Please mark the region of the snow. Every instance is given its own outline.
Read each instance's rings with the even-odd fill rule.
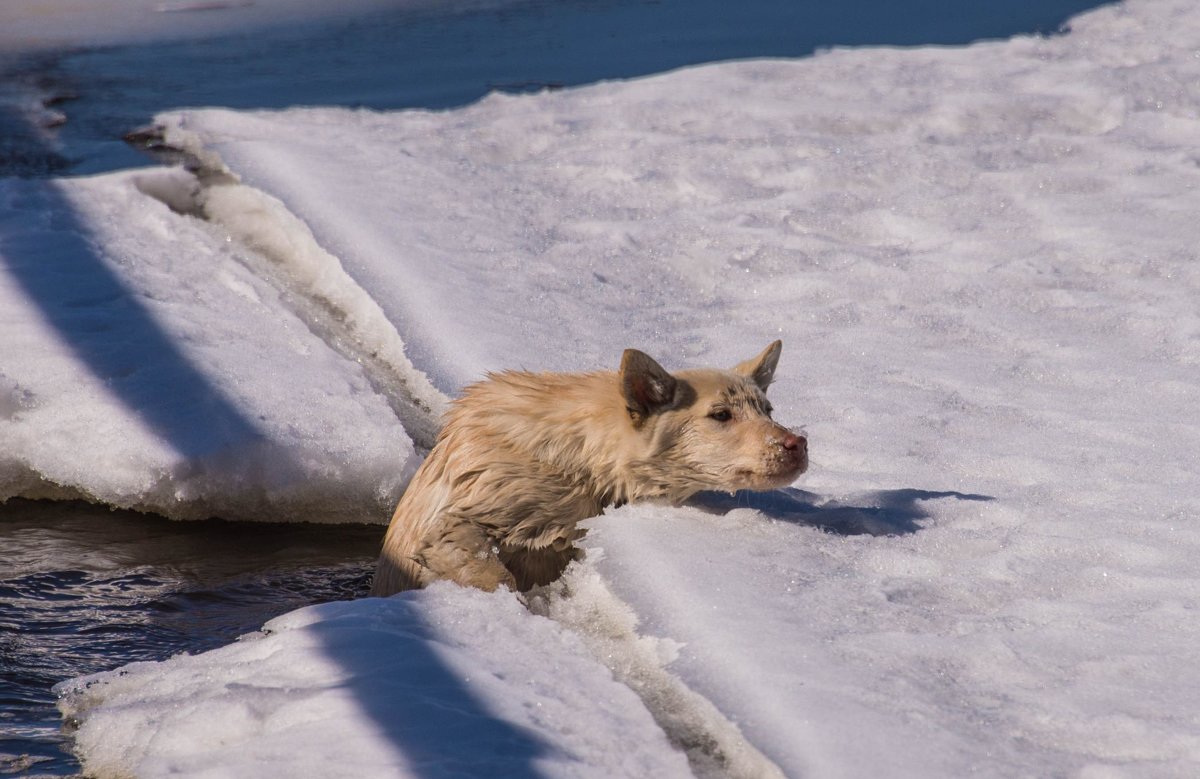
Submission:
[[[1189,776],[1200,765],[1200,676],[1195,665],[1200,547],[1200,264],[1200,155],[1200,22],[1187,0],[1132,0],[1074,19],[1071,34],[946,48],[834,50],[806,60],[732,62],[536,95],[496,95],[451,111],[189,110],[160,115],[168,140],[205,160],[199,179],[177,170],[49,182],[4,182],[0,238],[5,326],[2,477],[7,496],[69,492],[184,517],[202,512],[273,518],[301,508],[335,517],[376,512],[402,488],[441,396],[497,367],[567,370],[613,367],[627,345],[645,349],[669,367],[733,364],[779,336],[786,345],[771,395],[778,419],[807,429],[814,465],[794,489],[767,495],[708,496],[689,507],[627,506],[590,522],[588,559],[530,602],[449,588],[299,611],[272,624],[270,634],[215,651],[76,680],[63,688],[85,766],[95,774],[322,775],[455,770],[447,754],[544,775],[943,776]],[[110,326],[169,344],[155,370],[125,375],[115,339],[70,307],[82,299],[43,263],[70,256],[120,294],[91,303]],[[415,739],[406,719],[463,705],[476,741],[452,724]],[[202,400],[220,422],[197,431],[188,413]],[[164,394],[192,376],[200,397]],[[247,740],[229,745],[229,723],[246,723]],[[371,683],[345,681],[365,666]]]
[[[531,617],[511,593],[491,594],[440,584],[405,598],[360,603],[340,602],[304,608],[268,622],[261,633],[198,656],[181,655],[161,663],[136,663],[106,677],[76,679],[66,716],[102,697],[104,705],[84,718],[77,737],[83,742],[102,741],[108,746],[86,765],[96,775],[396,777],[465,776],[690,776],[685,758],[671,748],[635,695],[587,656],[577,635],[548,619]]]
[[[0,181],[0,262],[0,317],[6,337],[0,373],[0,433],[6,443],[0,462],[0,498],[84,498],[118,507],[152,511],[175,518],[222,517],[271,521],[383,521],[419,461],[409,436],[361,366],[318,337],[287,299],[286,291],[252,270],[254,257],[203,222],[176,213],[144,192],[187,190],[192,178],[179,170],[54,181]]]

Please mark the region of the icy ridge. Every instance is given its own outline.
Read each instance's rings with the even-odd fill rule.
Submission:
[[[249,270],[250,253],[204,222],[179,215],[146,194],[184,190],[184,172],[154,171],[51,181],[7,180],[0,182],[0,329],[5,335],[4,365],[0,372],[0,439],[6,442],[0,465],[0,498],[80,498],[103,505],[153,512],[176,519],[223,518],[262,521],[384,521],[418,460],[409,437],[358,361],[340,354],[290,310],[287,294]]]
[[[531,616],[510,592],[487,593],[442,583],[392,598],[314,605],[280,616],[238,642],[198,655],[180,655],[158,663],[139,663],[62,683],[55,689],[90,776],[225,776],[322,777],[535,776],[597,779],[619,776],[689,777],[687,761],[671,746],[633,694],[590,658],[575,634],[552,621]]]
[[[372,296],[346,273],[339,258],[322,248],[309,228],[278,199],[254,187],[244,184],[197,135],[177,126],[169,130],[168,144],[181,150],[189,161],[187,169],[178,167],[141,176],[137,183],[143,192],[162,201],[176,211],[204,219],[253,252],[245,261],[254,266],[249,269],[286,293],[292,312],[301,318],[313,332],[335,350],[360,364],[396,413],[417,448],[427,451],[433,446],[448,399],[406,356],[404,341]]]
[[[567,627],[580,637],[595,658],[612,672],[614,678],[635,692],[673,744],[687,755],[692,771],[701,779],[783,779],[786,774],[743,735],[740,729],[709,700],[686,685],[682,679],[668,670],[681,645],[670,639],[644,635],[639,630],[639,620],[633,608],[614,593],[594,565],[604,556],[601,548],[588,549],[588,563],[571,565],[563,578],[529,597],[530,610]]]

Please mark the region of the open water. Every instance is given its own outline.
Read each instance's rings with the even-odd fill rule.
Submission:
[[[160,660],[181,652],[195,653],[222,645],[259,628],[267,620],[306,604],[365,596],[384,529],[378,525],[253,524],[220,521],[178,522],[79,503],[55,503],[14,500],[0,508],[0,731],[0,774],[67,776],[79,771],[49,689],[61,680],[138,660]]]

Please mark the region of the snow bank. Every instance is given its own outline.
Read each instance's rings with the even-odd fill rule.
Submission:
[[[147,193],[185,192],[196,184],[181,170],[56,181],[0,181],[0,318],[5,336],[0,377],[0,498],[75,497],[182,518],[209,517],[285,521],[384,521],[417,462],[413,446],[386,399],[378,393],[361,366],[313,334],[285,293],[249,269],[258,258],[200,220],[176,213]]]
[[[578,637],[552,621],[530,616],[513,595],[464,591],[450,584],[390,599],[326,604],[298,610],[265,624],[263,633],[197,656],[179,656],[162,663],[142,663],[73,681],[59,688],[66,716],[82,721],[75,739],[90,776],[420,777],[483,776],[596,777],[632,776],[689,777],[687,760],[670,746],[636,696],[588,657]]]

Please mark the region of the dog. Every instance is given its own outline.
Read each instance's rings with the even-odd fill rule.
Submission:
[[[642,351],[626,349],[618,371],[566,374],[505,371],[468,387],[451,408],[436,443],[399,502],[385,536],[371,595],[384,596],[444,579],[490,591],[502,587],[521,592],[554,581],[581,552],[573,545],[586,532],[576,525],[609,507],[647,498],[679,503],[701,490],[771,490],[791,484],[808,466],[807,439],[774,422],[766,391],[774,375],[783,343],[777,341],[731,370],[699,369],[669,373]]]

